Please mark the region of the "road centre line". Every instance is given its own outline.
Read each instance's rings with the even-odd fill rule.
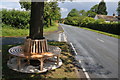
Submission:
[[[91,80],[89,75],[84,67],[81,65],[83,71],[85,75],[88,80]],[[75,48],[71,42],[70,43],[70,44],[76,55],[77,55],[77,53],[75,49]],[[79,62],[80,63],[81,63],[80,59]]]
[[[98,38],[95,38],[99,41],[104,42],[104,41]]]

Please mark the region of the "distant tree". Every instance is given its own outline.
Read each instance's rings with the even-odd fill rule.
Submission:
[[[79,11],[75,9],[73,9],[68,13],[67,17],[73,17],[80,16]]]
[[[98,9],[98,4],[94,5],[93,7],[91,7],[90,11],[97,13]]]
[[[80,15],[85,16],[86,16],[86,11],[84,10],[80,10],[79,13]]]
[[[47,28],[48,27],[52,25],[52,21],[55,20],[59,20],[61,16],[60,12],[60,8],[58,6],[57,2],[47,2],[45,3],[44,14],[45,24],[47,24]]]
[[[119,17],[120,15],[120,1],[118,2],[118,6],[117,11]]]
[[[89,17],[93,17],[94,18],[96,14],[97,13],[90,11],[92,10],[88,10],[86,13],[87,16]]]
[[[97,14],[107,15],[107,13],[106,8],[107,10],[106,6],[106,2],[105,4],[104,0],[103,0],[99,3],[98,8]]]

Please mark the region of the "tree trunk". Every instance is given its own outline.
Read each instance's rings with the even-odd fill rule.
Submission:
[[[52,19],[50,17],[50,26],[52,26]]]
[[[43,35],[43,30],[44,22],[43,24],[44,18],[44,2],[32,2],[31,5],[31,16],[30,20],[31,18],[30,23],[30,31],[29,38],[34,39],[43,39],[44,38]]]

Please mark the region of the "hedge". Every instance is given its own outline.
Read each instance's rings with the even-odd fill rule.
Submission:
[[[2,21],[3,23],[11,26],[17,28],[24,29],[29,27],[30,16],[30,12],[26,11],[22,11],[16,10],[12,9],[14,10],[8,10],[4,9],[1,11],[0,12],[2,12]]]
[[[94,20],[96,19],[90,17],[86,17],[82,16],[84,17],[80,16],[82,17],[69,17],[65,19],[65,24],[67,24],[75,26],[87,27],[88,28],[101,31],[110,33],[119,35],[120,34],[119,31],[120,23],[111,22],[109,23],[105,22],[105,20],[101,19]]]

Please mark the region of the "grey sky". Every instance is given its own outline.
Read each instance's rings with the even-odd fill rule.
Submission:
[[[79,0],[76,2],[69,2],[67,1],[63,3],[61,2],[59,2],[59,6],[61,9],[62,18],[65,18],[71,9],[76,8],[78,10],[83,10],[81,9],[88,10],[93,6],[101,1],[102,0]],[[2,8],[13,9],[13,8],[17,10],[21,10],[19,2],[19,0],[3,0],[5,1],[2,0],[2,4],[0,1],[0,8]],[[116,12],[118,1],[120,0],[104,0],[106,3],[107,7],[108,15],[112,15],[114,13],[118,13]]]
[[[59,7],[61,7],[62,17],[65,18],[71,9],[76,8],[78,10],[82,10],[83,9],[87,11],[87,10],[91,10],[89,9],[96,4],[100,3],[98,2],[67,2],[63,3],[59,3]],[[108,15],[112,15],[113,13],[117,14],[116,10],[117,8],[117,4],[119,3],[115,2],[106,2],[107,10],[108,11]]]

